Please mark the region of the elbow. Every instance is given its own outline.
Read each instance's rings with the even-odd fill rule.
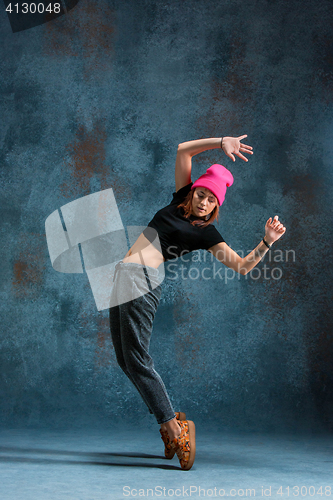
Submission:
[[[177,156],[180,157],[186,157],[193,158],[191,157],[195,154],[194,153],[189,151],[189,147],[188,142],[183,142],[185,143],[179,143],[178,145],[177,152]]]
[[[238,269],[238,273],[245,276],[249,271],[248,269],[242,266]]]
[[[249,271],[246,266],[246,262],[245,264],[244,259],[240,258],[238,262],[238,273],[242,275],[246,275]]]
[[[186,143],[179,143],[178,146],[177,151],[180,152],[184,151],[186,147]]]

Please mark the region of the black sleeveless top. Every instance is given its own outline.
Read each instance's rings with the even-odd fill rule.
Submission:
[[[205,227],[194,226],[189,222],[200,219],[192,215],[188,218],[184,217],[184,209],[176,206],[183,202],[185,198],[191,189],[192,183],[190,183],[173,194],[173,198],[170,204],[158,211],[143,232],[144,236],[152,243],[156,243],[156,236],[158,234],[163,256],[166,261],[173,259],[190,252],[194,250],[203,249],[207,250],[218,243],[225,241],[216,228],[211,224]]]

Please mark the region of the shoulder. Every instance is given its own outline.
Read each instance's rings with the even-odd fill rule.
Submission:
[[[202,236],[203,248],[208,250],[211,247],[217,244],[225,241],[224,239],[218,230],[213,224],[209,224],[209,225],[202,228]]]
[[[184,186],[178,190],[179,191],[173,193],[173,198],[170,204],[179,203],[181,203],[186,197],[191,190],[193,184],[192,182]]]
[[[208,225],[202,228],[204,233],[208,235],[220,235],[220,233],[216,227],[215,225],[211,224]]]

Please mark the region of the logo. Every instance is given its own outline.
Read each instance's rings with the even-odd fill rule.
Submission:
[[[149,292],[149,285],[139,288],[132,286],[127,286],[113,294],[115,268],[117,263],[124,257],[128,250],[127,238],[113,192],[111,188],[78,199],[63,206],[49,215],[45,222],[45,226],[48,249],[52,265],[56,271],[64,273],[87,273],[97,308],[100,311],[132,300]],[[156,270],[148,267],[146,269],[150,283],[151,290],[155,288],[164,280],[164,268],[161,264],[156,278]],[[130,248],[135,242],[145,227],[145,226],[127,226],[127,232]],[[136,266],[136,275],[141,274],[141,283],[147,283],[143,266]],[[161,247],[156,230],[150,240],[161,252]]]

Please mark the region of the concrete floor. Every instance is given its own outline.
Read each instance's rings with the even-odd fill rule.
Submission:
[[[163,458],[163,444],[159,436],[158,427],[149,430],[139,427],[136,434],[122,428],[115,428],[111,431],[90,431],[0,430],[0,500],[114,500],[128,498],[177,498],[266,497],[278,499],[299,498],[323,499],[333,497],[333,436],[292,436],[221,433],[217,435],[205,432],[197,426],[197,451],[195,464],[190,471],[181,471],[176,457],[170,461]]]

